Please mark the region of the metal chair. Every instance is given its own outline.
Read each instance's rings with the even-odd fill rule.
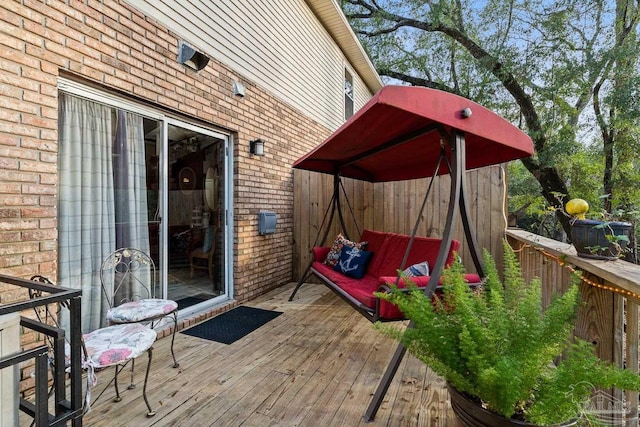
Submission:
[[[156,267],[151,257],[144,252],[134,248],[121,248],[111,253],[102,263],[100,274],[101,287],[109,306],[105,319],[112,325],[139,323],[147,324],[153,329],[155,322],[166,317],[172,317],[174,322],[171,345],[171,351],[174,369],[179,367],[174,350],[174,344],[178,321],[178,303],[172,300],[156,298]]]
[[[154,330],[137,323],[129,324],[115,325],[95,330],[82,336],[82,367],[87,373],[87,381],[83,411],[87,412],[91,406],[91,390],[97,383],[96,371],[113,366],[115,370],[113,381],[116,395],[114,401],[118,402],[122,400],[118,385],[118,375],[127,364],[146,352],[149,357],[144,379],[143,392],[143,398],[148,409],[147,416],[151,417],[156,414],[151,408],[146,393],[152,358],[152,346],[158,336]],[[50,366],[54,380],[49,393],[53,393],[55,389],[65,385],[59,383],[64,377],[58,370],[68,371],[71,363],[70,345],[68,341],[60,342],[60,337],[66,336],[64,332],[45,336],[50,350]],[[67,308],[65,302],[35,307],[36,317],[40,323],[52,326],[54,330],[63,331],[59,321],[62,308]],[[35,275],[30,280],[53,285],[49,279],[43,276]],[[42,292],[37,290],[30,290],[30,298],[42,297]],[[98,400],[107,387],[95,399]]]

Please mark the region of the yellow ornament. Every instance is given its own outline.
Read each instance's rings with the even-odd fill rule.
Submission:
[[[584,220],[585,218],[585,214],[589,211],[589,206],[587,202],[582,199],[576,198],[570,200],[566,205],[565,209],[568,214],[577,218],[577,219]]]

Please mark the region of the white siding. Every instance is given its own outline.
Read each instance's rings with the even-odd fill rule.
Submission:
[[[254,1],[238,0],[173,0],[127,0],[130,4],[168,28],[188,43],[237,72],[240,80],[248,80],[254,84],[267,90],[285,102],[332,130],[340,126],[344,120],[344,103],[343,88],[344,68],[348,61],[334,40],[303,0]],[[372,94],[359,76],[354,72],[355,110],[359,109]]]

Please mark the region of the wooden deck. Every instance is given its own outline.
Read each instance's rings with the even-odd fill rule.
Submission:
[[[280,311],[284,314],[230,346],[177,333],[175,348],[181,366],[176,369],[170,367],[169,338],[160,339],[155,346],[148,395],[157,415],[148,419],[141,394],[142,376],[146,362],[144,356],[136,367],[138,388],[124,391],[122,402],[112,402],[113,388],[109,388],[83,420],[86,426],[357,426],[461,426],[451,410],[444,382],[413,356],[406,356],[373,423],[364,423],[363,415],[396,346],[395,342],[384,337],[368,322],[322,285],[307,284],[302,287],[293,302],[286,301],[294,285],[282,287],[246,305]],[[99,383],[94,392],[94,396],[111,377],[111,371],[99,373]]]

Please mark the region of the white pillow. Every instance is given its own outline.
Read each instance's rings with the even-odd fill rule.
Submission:
[[[428,261],[424,261],[413,265],[404,270],[403,272],[406,276],[410,277],[423,276],[428,276],[430,272],[429,265]]]

